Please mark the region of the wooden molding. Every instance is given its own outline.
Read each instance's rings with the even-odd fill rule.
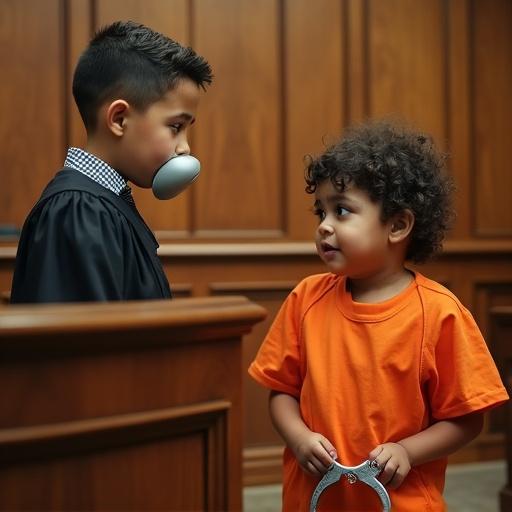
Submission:
[[[177,241],[173,243],[162,243],[159,248],[158,253],[161,258],[174,257],[184,257],[197,258],[202,257],[255,256],[316,256],[316,250],[313,242],[298,241],[260,242],[207,242],[202,241],[194,242],[185,242]],[[471,240],[450,240],[445,242],[443,251],[439,257],[441,258],[445,255],[474,254],[512,254],[512,240],[504,239],[473,239]],[[0,245],[0,260],[14,260],[17,248],[15,244]]]
[[[24,350],[29,346],[34,350],[44,350],[57,347],[69,350],[82,345],[81,340],[92,350],[98,342],[104,348],[109,346],[108,337],[102,335],[114,331],[127,333],[122,341],[124,348],[129,344],[143,343],[146,347],[151,341],[151,334],[167,329],[173,335],[163,339],[159,336],[160,342],[171,343],[198,340],[202,341],[219,337],[219,328],[241,335],[249,331],[252,325],[266,316],[265,310],[244,297],[231,296],[227,297],[210,297],[169,300],[141,301],[48,305],[14,305],[0,309],[0,353]],[[55,336],[45,339],[44,344],[38,341],[43,332],[52,332]],[[95,337],[88,336],[89,332],[95,332]]]
[[[244,486],[275,484],[282,482],[282,462],[283,446],[267,446],[263,447],[253,447],[244,449],[243,454],[243,469],[244,477],[243,482]]]
[[[92,451],[145,442],[156,439],[204,431],[220,429],[223,434],[219,437],[204,436],[205,440],[222,441],[226,433],[225,417],[231,406],[230,402],[223,400],[137,413],[35,426],[4,429],[0,429],[0,457],[4,464],[59,456],[69,456],[77,452]]]
[[[212,282],[209,287],[213,295],[224,293],[235,293],[244,294],[256,292],[284,292],[288,293],[297,285],[297,281],[249,281],[229,282]]]

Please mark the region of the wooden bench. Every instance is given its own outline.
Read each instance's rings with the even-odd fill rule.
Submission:
[[[148,511],[165,510],[242,510],[242,383],[241,338],[267,314],[264,309],[242,296],[119,303],[16,306],[0,308],[0,510]]]

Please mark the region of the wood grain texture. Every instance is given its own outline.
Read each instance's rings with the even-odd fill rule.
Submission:
[[[512,210],[509,191],[512,190],[512,175],[508,163],[512,138],[510,134],[509,122],[512,116],[512,101],[503,99],[510,94],[512,79],[512,4],[509,0],[496,0],[485,2],[480,0],[472,3],[473,9],[471,18],[473,31],[472,38],[471,70],[472,102],[474,110],[472,148],[472,155],[474,160],[473,189],[475,200],[472,221],[475,236],[494,236],[511,238],[512,234]]]
[[[0,507],[4,510],[210,510],[241,510],[242,458],[242,393],[241,336],[266,315],[264,309],[241,297],[231,296],[142,303],[88,304],[6,307],[0,310],[0,399]]]
[[[64,75],[65,71],[63,54],[64,30],[60,8],[62,3],[57,0],[40,1],[34,0],[8,0],[0,2],[0,60],[2,64],[2,79],[0,87],[0,168],[1,176],[0,199],[0,224],[11,224],[21,226],[32,205],[36,201],[45,185],[60,164],[65,154],[65,139],[64,128],[65,114]]]
[[[388,0],[384,2],[373,0],[368,3],[368,36],[369,100],[368,113],[371,117],[394,116],[404,119],[419,129],[431,133],[443,148],[446,144],[447,131],[446,120],[447,103],[446,90],[447,77],[446,73],[447,43],[445,33],[446,16],[441,0],[425,3],[419,3],[412,0]]]
[[[215,82],[200,108],[201,128],[197,127],[195,142],[198,156],[204,163],[204,169],[197,183],[194,211],[194,227],[206,237],[209,230],[224,230],[229,238],[231,230],[267,230],[278,233],[283,229],[280,205],[283,182],[282,160],[281,103],[281,74],[278,0],[203,0],[197,4],[195,15],[195,43],[197,51],[204,54],[213,67]]]
[[[317,153],[341,134],[346,124],[377,116],[397,117],[434,135],[436,142],[451,155],[448,165],[458,184],[456,199],[458,218],[451,237],[455,240],[511,237],[512,212],[505,194],[512,185],[508,165],[509,132],[506,123],[511,116],[511,41],[512,9],[508,0],[458,0],[423,3],[410,0],[323,0],[313,3],[303,0],[171,0],[122,0],[7,1],[1,3],[1,48],[6,78],[0,85],[2,114],[0,148],[3,187],[0,192],[0,224],[21,224],[46,182],[62,164],[67,144],[84,145],[85,134],[71,96],[71,76],[77,60],[94,30],[116,19],[132,19],[146,24],[195,49],[212,63],[215,76],[214,85],[203,96],[191,135],[191,149],[203,162],[202,176],[189,190],[170,202],[155,201],[150,191],[136,190],[134,195],[145,218],[163,241],[310,241],[315,223],[309,212],[311,200],[304,192],[304,155]]]
[[[506,386],[510,396],[512,396],[512,346],[510,342],[512,335],[512,301],[505,306],[495,306],[490,310],[491,332],[491,338],[494,346],[498,364]],[[505,418],[507,473],[507,481],[500,493],[500,512],[508,512],[512,507],[512,406],[510,400],[506,407],[506,414]]]
[[[345,60],[341,26],[343,20],[342,3],[331,0],[324,0],[312,3],[306,0],[292,1],[284,2],[283,23],[283,48],[285,79],[284,99],[285,105],[284,117],[286,140],[286,177],[283,198],[283,212],[286,216],[287,236],[293,239],[308,238],[307,233],[314,234],[316,220],[311,211],[314,200],[304,192],[305,186],[304,178],[305,156],[322,153],[326,145],[333,143],[339,136],[343,125],[345,88],[344,78]]]

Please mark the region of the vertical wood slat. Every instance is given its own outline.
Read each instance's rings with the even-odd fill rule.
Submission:
[[[473,93],[472,100],[474,110],[473,129],[473,153],[474,164],[473,175],[475,196],[473,200],[475,207],[473,220],[474,226],[473,236],[512,236],[512,209],[510,201],[510,192],[512,188],[512,173],[510,167],[510,150],[512,139],[510,132],[510,120],[512,116],[512,103],[509,98],[512,81],[512,3],[508,0],[496,0],[490,1],[474,0],[472,16],[473,33],[472,74]]]
[[[66,105],[67,111],[66,115],[67,123],[67,141],[69,146],[76,147],[85,147],[86,141],[86,133],[77,107],[72,94],[72,82],[74,70],[81,54],[86,47],[92,35],[93,26],[92,11],[90,0],[68,0],[66,4],[66,31],[67,35],[66,68]]]
[[[209,60],[214,70],[215,81],[200,109],[200,121],[195,134],[197,153],[204,164],[202,174],[197,183],[194,215],[198,233],[207,236],[213,230],[229,236],[229,230],[238,230],[238,234],[259,230],[278,236],[282,230],[283,222],[280,206],[282,184],[281,113],[280,95],[281,79],[279,59],[279,2],[275,0],[203,0],[197,3],[194,16],[195,49]]]
[[[316,221],[310,210],[313,203],[312,197],[305,194],[304,167],[304,155],[321,153],[327,144],[334,142],[340,135],[345,115],[343,98],[345,93],[343,40],[340,28],[344,22],[342,4],[335,0],[322,0],[313,3],[307,0],[287,0],[285,4],[284,14],[285,76],[286,187],[287,201],[288,236],[293,239],[313,240]]]
[[[449,147],[450,157],[448,164],[457,185],[457,193],[454,199],[454,206],[458,215],[456,224],[451,235],[456,238],[466,238],[470,236],[471,226],[471,212],[473,208],[473,200],[470,176],[473,171],[473,165],[471,155],[471,102],[470,63],[471,40],[470,23],[470,8],[468,0],[455,0],[448,3],[448,41],[449,46],[448,63],[446,70],[449,87],[448,115],[449,123]]]
[[[64,67],[62,45],[64,39],[61,4],[58,0],[39,1],[35,0],[5,0],[0,3],[0,60],[2,64],[2,80],[0,86],[0,166],[2,178],[0,193],[0,223],[21,226],[32,204],[36,201],[49,178],[55,173],[62,162],[64,149]]]
[[[376,117],[394,115],[398,115],[419,129],[424,130],[433,135],[440,146],[446,146],[447,129],[445,112],[447,108],[446,101],[445,71],[446,49],[444,29],[444,12],[442,0],[425,3],[412,0],[387,0],[383,2],[373,0],[368,3],[368,21],[369,39],[368,48],[369,70],[369,114]]]
[[[346,50],[347,66],[348,70],[347,75],[347,93],[345,98],[346,108],[346,116],[349,124],[361,122],[365,120],[368,114],[369,89],[368,48],[369,39],[367,30],[368,6],[367,0],[348,0],[345,2],[346,8],[346,19],[342,29],[346,31]]]
[[[117,20],[132,20],[146,25],[187,46],[191,44],[189,29],[189,3],[185,0],[146,0],[142,2],[138,0],[96,0],[95,29]],[[166,233],[170,236],[189,236],[190,218],[190,204],[193,187],[171,201],[160,201],[155,198],[150,190],[143,190],[134,186],[133,194],[138,207],[149,226],[156,231]],[[194,152],[193,143],[190,149]]]

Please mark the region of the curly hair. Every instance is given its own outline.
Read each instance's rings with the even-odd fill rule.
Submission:
[[[414,214],[415,221],[407,249],[406,258],[416,263],[424,262],[441,250],[444,237],[454,218],[451,202],[451,198],[454,188],[452,179],[444,171],[446,156],[436,149],[430,136],[414,132],[394,124],[381,121],[350,128],[339,142],[332,145],[321,155],[314,158],[310,156],[305,175],[307,193],[314,193],[319,184],[329,179],[337,190],[343,192],[347,186],[352,185],[367,192],[371,200],[382,205],[382,222],[386,221],[396,213],[408,209]]]

